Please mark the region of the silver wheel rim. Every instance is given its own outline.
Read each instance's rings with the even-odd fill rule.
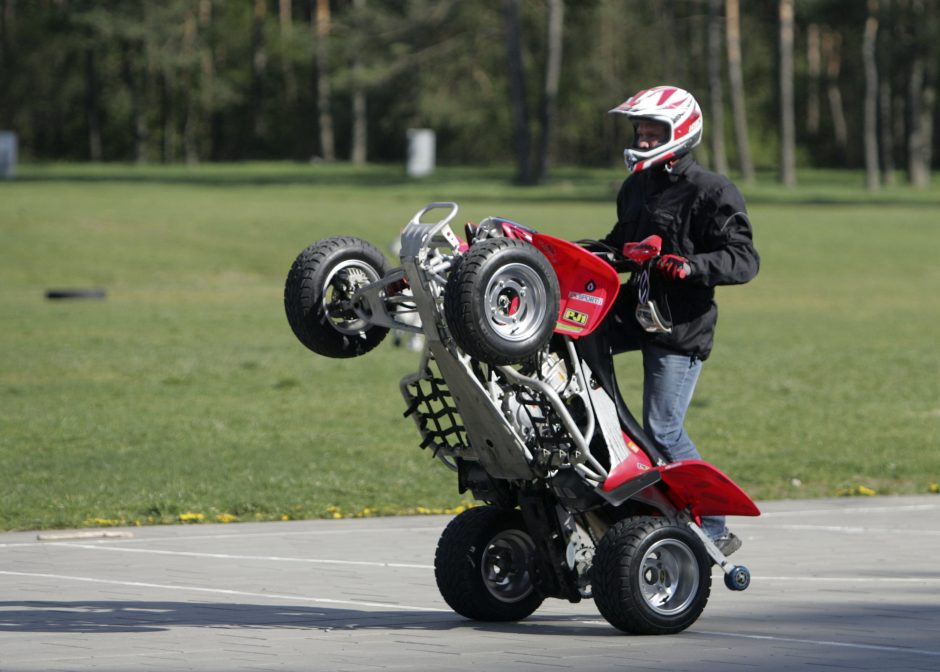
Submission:
[[[323,308],[333,328],[343,334],[353,336],[361,334],[370,324],[359,316],[354,309],[353,297],[356,291],[380,279],[380,274],[375,268],[359,260],[348,260],[339,264],[331,270],[325,282],[322,300]]]
[[[639,569],[639,584],[642,596],[648,607],[658,614],[668,616],[677,614],[688,608],[695,598],[700,584],[700,573],[698,563],[692,550],[684,543],[675,539],[664,539],[652,545],[643,556]]]
[[[482,555],[481,570],[483,581],[489,593],[498,600],[505,603],[513,603],[523,600],[531,594],[534,588],[529,570],[529,559],[535,547],[531,539],[526,533],[519,530],[509,530],[497,534],[488,544]]]
[[[543,281],[537,271],[529,265],[518,263],[511,263],[500,268],[487,283],[484,294],[485,305],[488,315],[488,323],[501,339],[512,342],[524,341],[539,331],[545,321],[547,313],[547,291]]]

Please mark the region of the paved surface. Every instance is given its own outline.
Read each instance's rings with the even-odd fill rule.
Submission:
[[[475,624],[449,612],[437,592],[431,567],[436,540],[448,518],[434,517],[137,528],[131,538],[38,540],[36,533],[0,533],[0,671],[29,670],[475,670],[525,671],[536,670],[804,670],[939,671],[940,663],[940,496],[773,502],[764,504],[761,519],[731,519],[745,543],[737,558],[751,568],[754,579],[748,592],[731,593],[716,574],[711,600],[700,620],[683,634],[666,637],[623,636],[601,619],[590,600],[577,605],[551,600],[525,622],[507,625]]]

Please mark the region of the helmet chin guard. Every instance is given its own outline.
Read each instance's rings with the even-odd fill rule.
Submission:
[[[700,143],[703,132],[703,117],[700,107],[691,93],[680,88],[672,86],[658,86],[638,92],[621,104],[611,110],[610,113],[624,114],[635,123],[642,119],[648,119],[665,124],[668,130],[666,141],[646,151],[632,146],[624,149],[624,161],[628,171],[632,174],[680,157]]]

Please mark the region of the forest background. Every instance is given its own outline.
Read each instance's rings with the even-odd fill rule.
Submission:
[[[865,168],[870,191],[902,178],[923,187],[940,152],[940,134],[935,133],[940,7],[930,0],[763,0],[741,3],[737,0],[434,0],[33,0],[0,0],[0,129],[18,132],[21,160],[180,162],[260,160],[401,162],[407,151],[406,128],[425,127],[436,131],[438,162],[453,165],[514,163],[519,183],[543,181],[551,165],[610,166],[622,149],[623,131],[607,111],[639,89],[670,82],[695,92],[705,112],[707,141],[697,153],[703,163],[752,181],[755,168],[774,168],[783,184],[795,185],[797,166]]]

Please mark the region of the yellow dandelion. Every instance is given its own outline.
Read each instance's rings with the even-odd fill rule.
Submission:
[[[940,483],[930,483],[928,487],[928,491],[932,493],[940,493]]]
[[[339,511],[335,511],[332,513],[332,517],[335,519],[339,519],[343,517],[342,515]]]
[[[202,522],[205,518],[204,514],[195,512],[187,512],[179,515],[178,517],[181,522]]]
[[[116,526],[122,522],[116,519],[100,518],[94,518],[92,521],[93,524],[97,526]]]
[[[222,523],[229,523],[234,522],[238,520],[238,516],[228,513],[223,513],[215,516],[215,521]]]
[[[878,493],[873,489],[863,485],[859,485],[851,488],[843,488],[837,491],[837,496],[874,496]]]

